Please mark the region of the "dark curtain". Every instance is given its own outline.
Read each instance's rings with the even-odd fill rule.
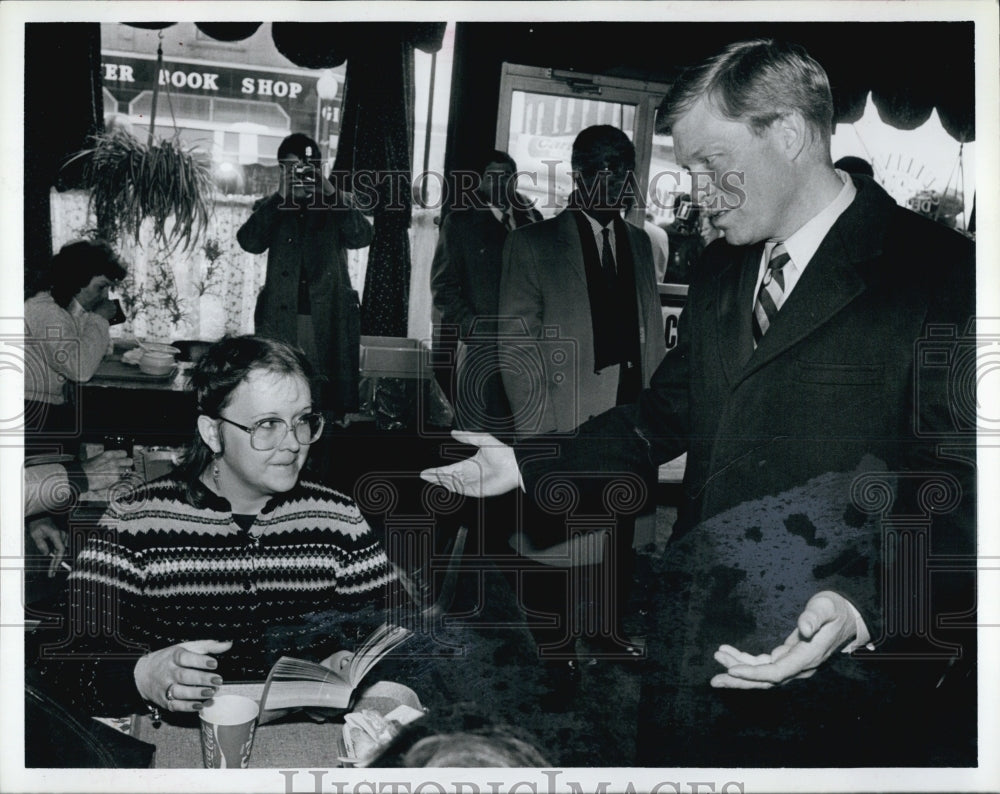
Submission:
[[[49,195],[50,188],[55,185],[62,189],[75,186],[79,177],[79,170],[59,170],[66,156],[82,148],[90,135],[103,129],[100,60],[100,26],[93,23],[26,23],[25,28],[24,174],[24,287],[28,296],[36,290],[38,276],[46,267],[53,253]],[[55,63],[64,64],[66,68],[52,68]]]
[[[412,206],[411,173],[414,122],[413,45],[399,28],[387,24],[377,36],[358,36],[368,45],[348,58],[343,118],[334,171],[352,173],[354,189],[360,203],[373,207],[374,237],[369,253],[361,315],[361,334],[406,337],[407,329],[410,272],[410,250],[408,234]]]

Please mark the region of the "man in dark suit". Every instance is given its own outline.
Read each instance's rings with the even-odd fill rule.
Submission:
[[[522,334],[506,333],[500,341],[503,383],[513,411],[516,437],[523,438],[545,432],[571,433],[583,422],[616,405],[634,402],[665,355],[664,327],[650,240],[644,229],[624,220],[622,215],[633,192],[636,149],[623,130],[606,124],[584,128],[573,141],[571,162],[575,188],[567,208],[557,216],[511,234],[506,242],[500,293],[500,315],[518,321]],[[622,622],[631,583],[635,516],[618,516],[613,548],[600,529],[567,537],[563,516],[525,513],[511,544],[535,565],[526,564],[519,595],[528,611],[556,617],[554,624],[534,631],[544,655],[573,657],[576,638],[584,632],[573,624],[572,608],[593,599],[601,608],[578,622],[592,626],[590,643],[601,655],[634,655],[639,651],[626,637]],[[568,568],[585,569],[592,595],[586,599],[569,586],[582,571],[566,572]],[[637,497],[633,514],[649,503],[654,481],[651,477]],[[566,670],[551,672],[565,677]]]
[[[460,346],[457,365],[457,385],[453,394],[457,427],[502,435],[512,430],[511,410],[502,385],[496,343],[498,306],[503,247],[509,231],[541,219],[541,215],[517,191],[512,178],[516,172],[515,161],[506,152],[492,151],[486,157],[481,170],[481,179],[473,192],[458,193],[454,206],[442,225],[431,269],[431,288],[435,307],[440,314],[440,323],[457,331]]]
[[[673,348],[635,405],[620,407],[585,424],[576,438],[559,440],[559,459],[531,459],[529,441],[511,449],[481,437],[460,437],[482,447],[472,459],[424,475],[461,492],[488,494],[560,480],[590,499],[595,485],[621,473],[645,470],[687,450],[683,505],[665,558],[663,608],[640,728],[640,762],[658,765],[967,765],[975,763],[975,339],[967,336],[975,305],[974,253],[968,240],[899,207],[874,181],[836,171],[831,162],[832,97],[825,71],[798,46],[760,40],[734,44],[677,80],[660,116],[672,133],[678,162],[699,175],[700,201],[726,238],[709,246],[695,274]]]

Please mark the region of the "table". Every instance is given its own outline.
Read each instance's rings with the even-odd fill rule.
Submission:
[[[119,355],[105,357],[91,381],[81,384],[79,396],[82,419],[82,440],[101,442],[106,435],[123,435],[143,445],[179,445],[189,440],[196,426],[197,415],[195,395],[188,382],[187,373],[191,365],[188,361],[180,363],[173,377],[161,378],[144,374],[138,368],[122,363]]]

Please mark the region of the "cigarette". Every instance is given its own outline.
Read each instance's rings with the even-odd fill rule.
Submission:
[[[66,571],[72,571],[71,566],[64,560],[60,562],[59,567]],[[48,557],[54,558],[56,554],[52,553],[49,553]]]

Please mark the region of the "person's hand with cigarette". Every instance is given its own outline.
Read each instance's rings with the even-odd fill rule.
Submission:
[[[68,534],[57,526],[48,516],[34,519],[29,522],[28,533],[40,553],[51,557],[51,561],[48,571],[48,577],[53,578],[60,567],[67,571],[72,569],[63,559],[67,549]]]

